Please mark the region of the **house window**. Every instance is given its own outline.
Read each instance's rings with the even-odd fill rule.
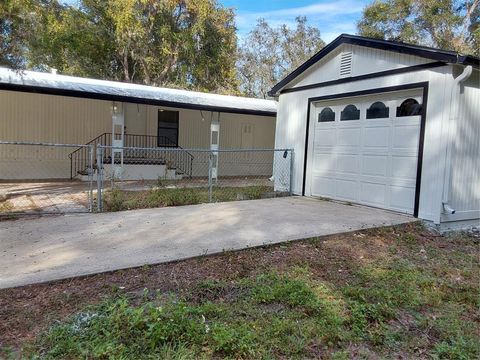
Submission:
[[[401,105],[397,107],[396,116],[399,117],[410,116],[421,115],[422,111],[422,104],[419,104],[418,101],[412,98],[407,98],[409,99],[404,100]]]
[[[367,109],[366,114],[366,118],[369,119],[384,118],[388,118],[389,116],[389,108],[385,106],[386,105],[382,102],[375,102]]]
[[[158,110],[158,134],[157,147],[178,147],[178,138],[179,116],[179,111],[174,111]]]
[[[323,109],[318,116],[318,122],[330,122],[335,121],[335,113],[331,108],[327,107]]]
[[[360,116],[360,111],[355,105],[349,104],[351,105],[347,105],[341,113],[341,121],[358,120],[359,120]]]

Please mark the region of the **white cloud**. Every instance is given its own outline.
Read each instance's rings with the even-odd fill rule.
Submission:
[[[288,26],[295,26],[295,18],[298,16],[306,16],[309,24],[317,27],[321,30],[322,38],[328,43],[341,33],[356,33],[356,21],[359,17],[365,5],[365,0],[341,0],[337,1],[320,2],[305,6],[279,9],[266,12],[252,12],[238,11],[236,19],[239,38],[243,38],[255,25],[258,19],[262,18],[266,20],[273,26],[284,24]]]

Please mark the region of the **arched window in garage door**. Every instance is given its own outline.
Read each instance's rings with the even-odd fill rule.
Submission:
[[[360,111],[355,105],[349,104],[351,105],[347,105],[341,113],[341,121],[358,120],[360,119]]]
[[[407,98],[409,99],[404,100],[401,105],[397,108],[396,115],[397,117],[412,116],[421,115],[422,111],[422,104],[419,104],[418,101],[412,98]]]
[[[367,119],[388,118],[389,116],[389,108],[382,102],[375,102],[367,109],[366,113],[366,117]]]
[[[319,113],[318,118],[318,122],[331,122],[335,121],[335,113],[330,107],[326,107]]]

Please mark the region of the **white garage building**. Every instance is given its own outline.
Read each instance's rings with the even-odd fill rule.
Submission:
[[[295,158],[293,179],[294,193],[301,195],[327,198],[377,207],[407,213],[444,227],[480,223],[480,96],[479,59],[471,56],[461,56],[454,52],[350,35],[341,35],[271,89],[270,95],[278,99],[275,147],[280,148],[294,148]]]

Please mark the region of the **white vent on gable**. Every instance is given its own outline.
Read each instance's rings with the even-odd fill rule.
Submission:
[[[351,76],[352,70],[352,65],[353,53],[351,52],[343,52],[340,57],[340,77],[347,77]]]

